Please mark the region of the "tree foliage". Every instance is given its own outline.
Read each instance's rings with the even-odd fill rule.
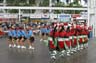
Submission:
[[[64,7],[66,5],[62,2],[59,2],[55,4],[54,7]]]
[[[19,11],[15,9],[11,9],[13,10],[7,10],[7,12],[12,13],[18,13]]]
[[[39,6],[49,6],[49,0],[42,0],[44,1],[40,2]]]
[[[35,0],[6,0],[8,6],[31,6],[35,5],[36,1],[35,3]],[[29,3],[26,2],[29,1]]]

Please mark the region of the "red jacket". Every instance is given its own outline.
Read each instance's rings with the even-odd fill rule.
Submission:
[[[54,38],[59,36],[59,32],[54,32],[53,29],[50,33],[50,36],[53,37],[54,37]]]
[[[59,37],[63,37],[66,36],[66,31],[61,31],[63,32],[59,32]]]

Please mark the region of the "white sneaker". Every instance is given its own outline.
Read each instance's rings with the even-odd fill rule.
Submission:
[[[60,52],[64,54],[65,52],[65,51],[64,49],[63,51]]]
[[[42,39],[40,39],[40,42],[44,40]]]
[[[73,54],[75,52],[72,51],[69,53]]]
[[[60,57],[64,57],[64,54],[60,54]]]
[[[51,59],[56,59],[56,57],[55,56],[51,56]]]
[[[22,46],[18,45],[17,48],[20,48]]]
[[[53,51],[53,55],[54,53],[56,56],[57,52],[58,51]]]
[[[67,56],[70,56],[69,52],[68,54],[67,52]]]
[[[11,46],[13,45],[9,44],[9,48],[13,47]]]
[[[33,50],[36,48],[32,47]]]
[[[82,50],[84,48],[82,44],[80,49]]]
[[[14,43],[13,48],[17,46],[15,45]]]
[[[32,49],[32,45],[31,47],[30,45],[28,49]]]
[[[26,47],[25,46],[21,46],[22,49],[26,49]]]

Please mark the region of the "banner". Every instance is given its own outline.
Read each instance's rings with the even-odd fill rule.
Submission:
[[[50,14],[43,14],[42,13],[41,18],[46,19],[48,19],[50,16]]]
[[[32,14],[31,13],[30,18],[41,18],[41,14]]]
[[[58,15],[56,14],[50,14],[50,19],[58,18]]]
[[[58,14],[58,18],[60,21],[61,22],[70,22],[71,20],[71,15],[69,14]]]

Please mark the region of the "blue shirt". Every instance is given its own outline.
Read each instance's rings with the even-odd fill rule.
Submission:
[[[17,30],[17,37],[21,37],[22,36],[20,30]]]
[[[8,32],[8,36],[12,36],[12,31],[10,29]]]
[[[12,36],[15,37],[16,37],[17,33],[16,34],[16,30],[12,30]]]
[[[32,36],[33,34],[32,30],[29,30],[27,35],[28,37],[28,38]]]
[[[46,28],[41,28],[41,33],[46,33]]]
[[[21,36],[23,36],[27,38],[27,35],[25,31],[23,30],[19,31],[21,32]]]
[[[46,29],[48,30],[45,32],[50,33],[50,29]]]

